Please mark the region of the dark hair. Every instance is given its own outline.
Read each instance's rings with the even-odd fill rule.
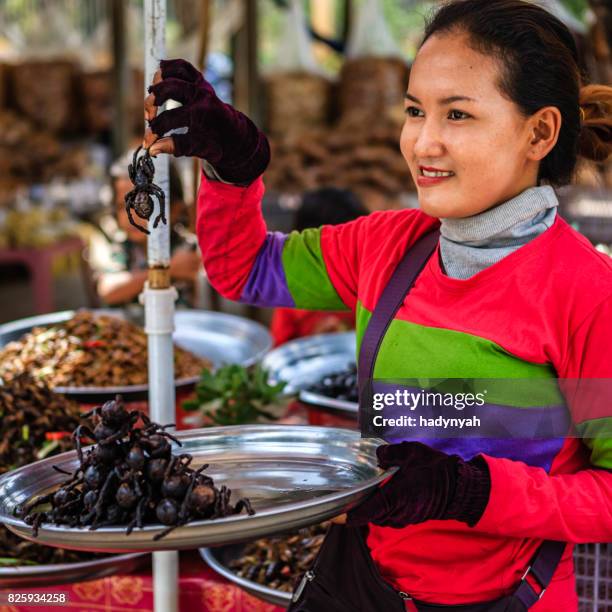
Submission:
[[[336,225],[350,221],[368,213],[357,196],[350,190],[331,187],[327,187],[304,192],[300,208],[295,213],[294,228],[299,231],[324,225]]]
[[[612,150],[612,88],[603,86],[581,88],[583,81],[578,65],[578,54],[573,36],[565,25],[545,9],[522,0],[453,0],[440,8],[426,25],[423,43],[434,34],[457,31],[466,33],[474,50],[497,57],[503,67],[498,86],[501,92],[514,102],[526,117],[547,106],[557,107],[561,113],[562,121],[557,143],[540,164],[538,178],[557,186],[569,183],[573,177],[578,155],[597,161],[605,161]]]

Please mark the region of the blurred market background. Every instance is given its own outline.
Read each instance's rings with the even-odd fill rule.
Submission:
[[[51,311],[106,304],[98,289],[100,270],[112,269],[118,246],[125,238],[115,220],[110,166],[140,140],[143,127],[143,0],[3,0],[0,11],[0,322]],[[168,0],[167,57],[183,57],[202,67],[221,97],[249,114],[271,137],[274,158],[266,175],[265,215],[271,229],[290,230],[304,191],[324,187],[349,188],[369,210],[416,206],[415,190],[397,144],[402,120],[402,97],[426,13],[435,3],[410,0],[292,2],[284,0]],[[610,56],[612,23],[609,4],[600,0],[539,0],[572,28],[579,45],[584,69],[595,82],[611,82]],[[581,166],[576,186],[562,191],[563,213],[602,250],[612,243],[612,208],[608,204],[612,180],[612,168],[588,164]],[[193,244],[193,203],[199,177],[190,159],[177,161],[186,208],[178,223],[183,244]],[[203,271],[189,280],[188,301],[191,306],[237,311],[210,290]],[[240,313],[267,321],[268,314],[239,308]]]

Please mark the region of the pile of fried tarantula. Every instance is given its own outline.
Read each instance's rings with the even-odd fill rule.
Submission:
[[[173,455],[172,442],[180,446],[180,441],[166,430],[173,425],[162,426],[153,422],[144,414],[138,411],[127,412],[119,395],[114,399],[82,416],[94,420],[93,431],[88,424],[80,424],[73,434],[80,466],[72,473],[53,467],[70,477],[50,494],[33,499],[18,510],[18,514],[32,527],[35,536],[43,523],[95,529],[104,526],[125,525],[127,535],[136,527],[142,528],[146,524],[162,523],[166,528],[155,535],[154,540],[162,538],[175,528],[194,520],[218,518],[241,513],[244,509],[249,515],[255,514],[248,499],[239,499],[235,506],[230,503],[231,490],[224,486],[217,488],[211,478],[202,473],[209,465],[191,468],[193,457],[188,454]],[[82,440],[87,438],[97,441],[92,447],[83,448]],[[136,427],[137,421],[142,421],[142,427]]]

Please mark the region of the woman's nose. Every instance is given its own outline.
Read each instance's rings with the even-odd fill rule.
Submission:
[[[416,157],[421,159],[434,157],[438,157],[444,154],[445,150],[440,130],[433,120],[425,120],[421,125],[417,138],[414,145],[414,152]]]

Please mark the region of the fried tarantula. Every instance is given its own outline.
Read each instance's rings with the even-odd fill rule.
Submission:
[[[160,211],[154,222],[153,228],[157,227],[160,221],[167,225],[165,214],[165,195],[162,189],[153,183],[154,173],[154,165],[148,149],[144,149],[144,154],[138,157],[143,146],[139,146],[134,153],[132,162],[128,167],[129,177],[135,188],[125,195],[126,210],[130,223],[144,233],[150,234],[149,230],[137,223],[132,214],[132,208],[138,217],[148,221],[154,212],[154,202],[152,196],[156,197],[159,203]]]

